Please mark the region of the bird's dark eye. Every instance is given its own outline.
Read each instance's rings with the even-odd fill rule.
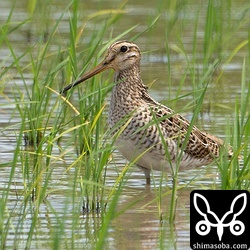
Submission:
[[[122,47],[121,45],[120,51],[122,52],[126,52],[128,49],[128,47],[124,45]]]

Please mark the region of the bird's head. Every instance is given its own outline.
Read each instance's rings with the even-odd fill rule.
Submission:
[[[139,47],[135,44],[127,41],[118,41],[111,45],[108,49],[105,57],[104,60],[93,69],[86,73],[76,81],[73,83],[67,86],[62,90],[62,94],[65,94],[68,90],[82,82],[107,69],[112,69],[116,71],[121,71],[126,70],[133,67],[134,66],[139,64],[141,56]]]

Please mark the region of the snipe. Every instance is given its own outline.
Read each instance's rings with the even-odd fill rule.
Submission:
[[[207,133],[200,131],[197,127],[193,126],[185,147],[182,148],[190,123],[187,119],[165,106],[153,100],[148,93],[147,87],[144,85],[140,75],[140,62],[141,56],[139,47],[135,44],[127,41],[118,41],[109,47],[104,60],[97,66],[89,72],[84,74],[80,79],[64,88],[62,92],[64,94],[70,89],[82,82],[107,69],[113,69],[115,73],[114,79],[116,84],[113,88],[112,93],[109,111],[108,121],[110,128],[114,130],[113,132],[120,130],[121,133],[116,142],[118,149],[127,160],[132,161],[136,161],[136,165],[144,171],[146,178],[147,184],[150,184],[150,170],[165,170],[171,172],[179,163],[179,169],[192,169],[200,166],[209,164],[219,157],[220,149],[223,145],[223,141]]]

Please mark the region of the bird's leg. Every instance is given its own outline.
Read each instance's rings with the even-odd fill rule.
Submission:
[[[147,168],[145,168],[141,166],[137,165],[139,169],[140,168],[144,173],[146,178],[146,185],[150,185],[150,174],[151,170]]]

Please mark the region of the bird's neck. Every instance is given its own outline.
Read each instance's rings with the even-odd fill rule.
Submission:
[[[148,93],[147,88],[144,84],[140,76],[140,71],[139,66],[135,66],[131,68],[121,71],[115,72],[115,86],[113,87],[110,105],[109,114],[109,124],[111,127],[123,117],[138,109],[139,107],[148,105],[148,104],[152,103],[156,104],[156,102],[150,97]]]
[[[119,105],[120,104],[124,103],[125,105],[129,104],[134,107],[135,107],[142,104],[144,96],[148,94],[147,87],[144,85],[140,75],[140,69],[139,65],[134,65],[134,66],[128,69],[121,71],[116,71],[115,74],[114,80],[116,84],[113,90],[112,97],[112,101],[115,102],[119,102]]]

